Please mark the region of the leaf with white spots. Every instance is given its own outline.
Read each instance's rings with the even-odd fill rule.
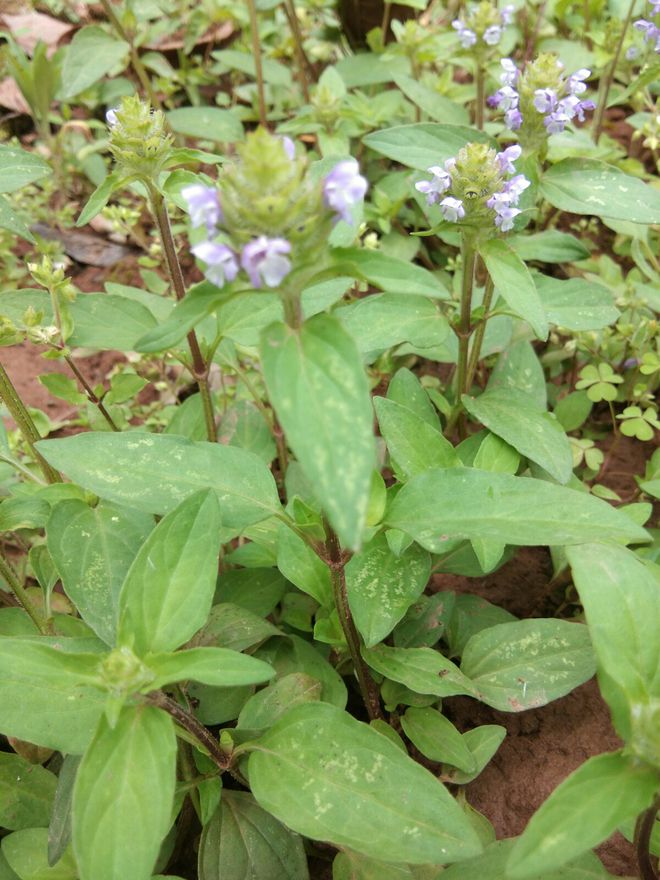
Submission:
[[[542,177],[540,187],[543,197],[555,207],[567,212],[623,220],[643,224],[660,224],[660,191],[646,184],[638,178],[626,174],[618,168],[598,160],[573,158],[563,160],[552,166]]]
[[[431,561],[428,553],[414,543],[397,557],[390,549],[385,536],[382,532],[348,562],[345,571],[349,603],[356,626],[368,647],[374,646],[388,635],[422,593],[430,575]]]
[[[468,819],[441,783],[427,770],[414,762],[386,737],[333,706],[323,703],[308,703],[292,710],[256,743],[249,760],[250,783],[254,796],[263,808],[298,833],[383,860],[416,864],[445,864],[474,856],[481,851],[481,845]]]
[[[40,441],[40,452],[52,465],[78,484],[105,499],[130,506],[134,509],[161,515],[171,510],[195,491],[207,487],[216,491],[220,503],[223,527],[238,532],[281,511],[276,485],[268,468],[257,455],[237,447],[205,442],[195,442],[179,436],[132,431],[123,433],[84,433],[69,437]]]
[[[414,648],[392,648],[381,644],[375,648],[363,651],[363,656],[368,665],[375,671],[389,679],[404,685],[415,693],[445,697],[465,694],[474,695],[475,691],[470,681],[455,664],[438,651],[428,647]]]
[[[335,318],[322,313],[295,330],[283,324],[272,324],[262,335],[261,354],[264,375],[269,395],[287,439],[340,541],[349,549],[358,549],[365,524],[375,458],[375,444],[372,425],[372,410],[366,374],[355,342]]]
[[[587,626],[582,624],[552,619],[531,619],[500,624],[480,631],[469,639],[463,653],[461,672],[470,679],[481,701],[501,711],[519,711],[544,705],[566,694],[592,677],[595,671],[595,661]]]

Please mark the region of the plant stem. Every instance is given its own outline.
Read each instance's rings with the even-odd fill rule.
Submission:
[[[656,819],[660,806],[660,794],[654,800],[651,806],[638,817],[635,828],[634,842],[641,880],[658,880],[659,876],[653,862],[650,852],[650,842]]]
[[[282,476],[284,479],[288,465],[288,455],[287,448],[283,433],[281,429],[278,425],[272,411],[268,409],[260,398],[254,386],[242,369],[234,367],[238,376],[245,385],[252,397],[257,408],[268,425],[276,445],[279,465]]]
[[[361,654],[360,638],[353,620],[348,600],[345,575],[345,566],[346,560],[341,550],[337,536],[330,527],[326,526],[328,537],[326,544],[329,558],[325,560],[330,569],[335,603],[339,618],[347,643],[357,677],[363,701],[370,719],[383,718],[380,701],[378,688]]]
[[[482,131],[484,127],[485,90],[485,70],[480,60],[477,60],[476,83],[476,95],[475,118],[475,124],[478,130]]]
[[[18,427],[34,459],[38,464],[48,483],[64,482],[58,471],[51,467],[39,452],[35,449],[35,444],[42,439],[28,411],[11,381],[4,367],[0,363],[0,398],[6,406],[12,418]]]
[[[299,73],[299,79],[305,102],[310,103],[309,81],[313,76],[311,65],[304,50],[303,39],[299,21],[296,13],[294,0],[285,0],[284,5],[284,10],[287,17],[293,38]]]
[[[258,27],[258,21],[255,0],[247,0],[250,22],[251,35],[257,85],[260,124],[265,128],[268,128],[265,96],[262,58]]]
[[[637,0],[631,0],[616,48],[614,56],[607,70],[604,80],[602,91],[599,89],[599,98],[593,123],[592,135],[594,143],[597,144],[601,135],[608,98],[610,89],[612,85],[628,27]]]
[[[462,244],[462,282],[460,316],[455,332],[458,337],[458,360],[456,384],[456,400],[445,431],[449,432],[459,420],[459,429],[462,439],[465,433],[465,426],[462,417],[462,407],[461,396],[469,390],[468,379],[468,358],[470,337],[472,333],[470,324],[473,286],[476,261],[476,251],[473,240],[463,233]]]
[[[164,196],[149,181],[148,188],[152,210],[158,226],[172,284],[177,300],[183,300],[186,292],[184,280],[173,237]],[[217,432],[210,389],[208,381],[209,367],[204,360],[195,331],[194,328],[188,332],[187,337],[192,357],[192,374],[198,385],[203,407],[207,433],[207,439],[211,442],[217,442]]]
[[[208,752],[211,759],[222,772],[226,771],[231,763],[231,757],[224,752],[215,738],[205,726],[200,723],[197,719],[173,699],[161,691],[152,691],[144,697],[148,703],[165,711],[198,742]]]
[[[484,314],[482,319],[475,330],[469,357],[466,384],[468,390],[471,388],[478,364],[488,319],[488,314],[492,301],[494,290],[494,284],[492,280],[489,276],[486,282],[482,306]]]
[[[119,432],[120,430],[114,421],[100,398],[97,396],[76,364],[73,358],[69,355],[65,355],[64,359],[67,364],[77,379],[90,403],[96,406],[112,431]]]
[[[146,70],[141,60],[137,49],[134,43],[132,35],[128,33],[117,16],[110,0],[100,0],[102,6],[112,26],[120,38],[128,44],[132,67],[149,99],[152,106],[157,109],[162,111],[163,107],[161,102],[154,90]]]
[[[583,0],[584,35],[588,48],[592,49],[592,42],[589,34],[591,26],[590,0]]]
[[[52,623],[41,615],[41,614],[33,604],[10,563],[0,553],[0,573],[23,608],[29,616],[42,635],[53,635]]]
[[[383,15],[381,26],[383,41],[384,45],[387,41],[387,38],[390,26],[391,14],[391,8],[392,4],[391,0],[387,0],[384,4]]]

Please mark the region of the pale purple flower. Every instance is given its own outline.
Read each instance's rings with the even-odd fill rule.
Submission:
[[[505,114],[505,122],[509,129],[513,131],[518,130],[522,124],[522,113],[516,108],[509,109]]]
[[[635,46],[631,46],[626,50],[625,57],[628,60],[634,60],[638,56],[639,52],[638,48]]]
[[[501,38],[502,32],[502,27],[499,25],[491,25],[483,32],[483,41],[490,46],[494,46],[498,44]]]
[[[457,19],[452,22],[452,27],[457,30],[460,41],[463,48],[469,48],[477,42],[477,34],[472,30],[466,27],[464,23],[458,19]]]
[[[118,124],[117,109],[119,108],[111,108],[106,112],[105,117],[107,124],[112,128]]]
[[[428,205],[436,204],[440,199],[440,195],[450,188],[451,184],[451,177],[449,173],[438,166],[433,166],[427,169],[433,176],[431,180],[427,181],[420,181],[415,184],[415,188],[426,196]]]
[[[512,145],[501,152],[497,154],[496,158],[502,174],[511,173],[512,175],[515,171],[513,163],[520,157],[522,150],[519,145]]]
[[[495,216],[495,225],[503,232],[509,231],[513,229],[515,217],[522,212],[516,207],[502,206]]]
[[[629,358],[624,361],[623,365],[622,365],[624,369],[630,369],[638,366],[640,362],[639,359],[632,357],[634,358]]]
[[[515,10],[515,6],[512,4],[508,4],[502,8],[501,12],[500,12],[502,24],[506,26],[511,24]]]
[[[512,86],[503,86],[496,94],[499,98],[498,107],[504,111],[517,108],[519,103],[519,94]]]
[[[465,210],[462,201],[453,197],[446,197],[440,202],[440,206],[444,219],[450,222],[457,222],[465,216]]]
[[[192,184],[182,188],[181,195],[187,204],[187,209],[191,219],[192,227],[206,226],[209,236],[213,235],[218,224],[222,219],[222,212],[217,191],[215,188],[197,184]]]
[[[579,103],[576,108],[576,114],[579,121],[583,122],[585,118],[584,113],[586,111],[590,111],[594,110],[596,106],[594,100],[587,100]]]
[[[567,86],[571,95],[577,95],[582,94],[586,91],[587,86],[584,80],[588,78],[592,73],[589,69],[584,68],[577,71],[568,77]]]
[[[287,156],[292,162],[295,158],[296,154],[296,149],[294,141],[290,137],[283,135],[284,136],[279,136]]]
[[[246,271],[254,288],[260,288],[264,282],[270,288],[278,287],[291,269],[291,263],[287,256],[291,251],[291,243],[281,238],[268,238],[263,235],[247,244],[243,249],[241,260],[241,265]]]
[[[655,44],[654,48],[656,52],[660,52],[660,29],[653,23],[644,19],[640,19],[632,25],[643,34],[644,41],[650,43],[654,42]]]
[[[500,77],[500,82],[506,86],[514,86],[519,76],[519,72],[514,62],[510,58],[501,59],[501,66],[503,71]]]
[[[536,110],[540,113],[547,113],[555,110],[558,101],[556,92],[551,89],[537,89],[534,94],[535,95],[533,103]]]
[[[563,132],[566,126],[570,121],[572,117],[558,110],[545,117],[544,122],[548,134],[557,134]]]
[[[656,16],[660,14],[660,0],[651,0],[652,11],[652,15]]]
[[[503,189],[510,197],[511,204],[517,204],[522,192],[530,186],[530,181],[522,174],[518,174],[513,177],[504,183]]]
[[[340,218],[349,223],[353,223],[352,207],[363,199],[368,187],[367,181],[359,172],[358,162],[354,159],[350,159],[339,162],[325,179],[323,187],[324,198],[326,206],[337,212]]]
[[[210,241],[206,241],[197,244],[191,248],[192,253],[206,264],[205,277],[218,287],[223,287],[226,281],[232,282],[238,274],[239,268],[237,256],[227,245]]]

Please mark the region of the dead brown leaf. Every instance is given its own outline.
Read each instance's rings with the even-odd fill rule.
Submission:
[[[0,106],[21,114],[29,114],[29,107],[13,78],[9,77],[0,81]]]
[[[2,21],[18,44],[26,52],[31,55],[36,45],[40,41],[45,43],[51,50],[50,54],[54,51],[62,37],[74,28],[72,24],[64,22],[42,13],[34,12],[28,12],[20,14],[2,13]]]

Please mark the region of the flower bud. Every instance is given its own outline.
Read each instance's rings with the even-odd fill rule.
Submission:
[[[155,179],[161,172],[170,155],[173,137],[166,131],[164,114],[160,111],[153,110],[148,102],[144,102],[137,96],[123,98],[119,107],[109,111],[106,116],[110,129],[110,138],[109,147],[119,167],[128,175],[151,180]]]

